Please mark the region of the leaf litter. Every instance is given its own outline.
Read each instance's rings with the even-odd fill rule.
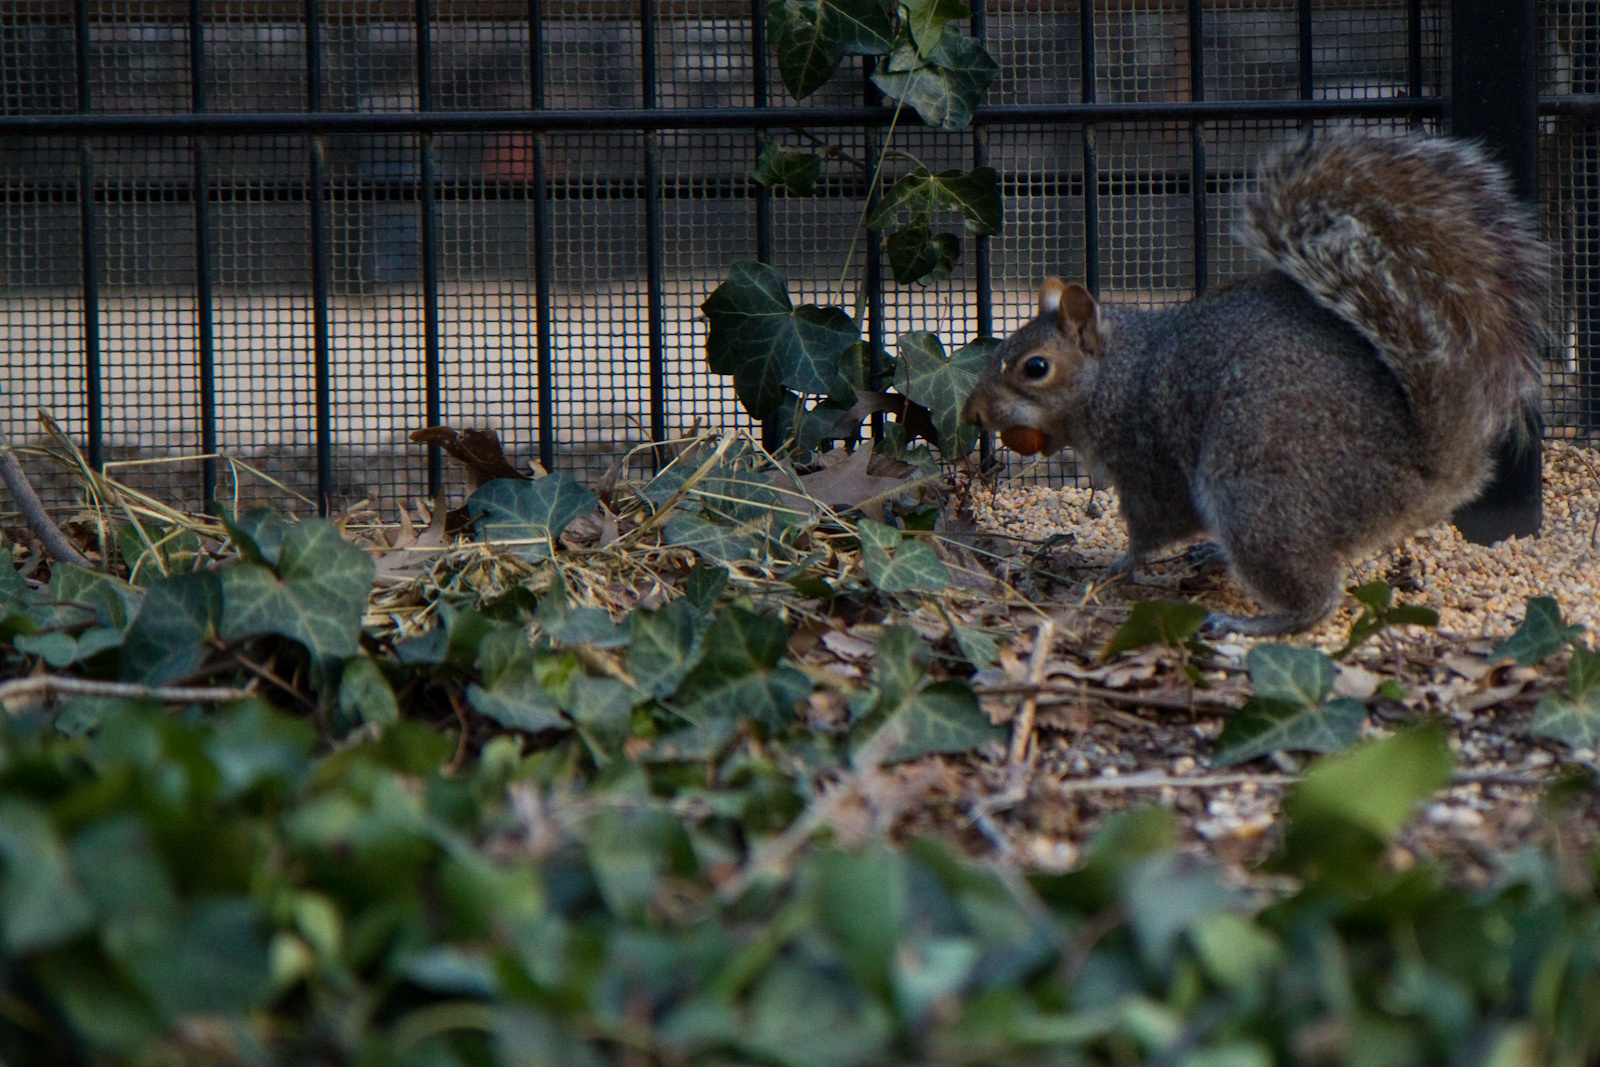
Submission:
[[[1427,576],[1460,571],[1461,560],[1412,557],[1410,586],[1396,553],[1354,568],[1352,608],[1296,642],[1204,641],[1195,604],[1231,607],[1237,591],[1181,554],[1132,583],[1101,587],[1096,524],[1115,502],[1062,490],[1046,525],[1026,527],[1027,509],[957,473],[946,479],[848,457],[796,468],[740,433],[703,433],[672,443],[653,479],[608,485],[603,502],[561,475],[479,479],[451,534],[443,507],[417,504],[386,519],[365,503],[327,521],[253,512],[221,518],[180,514],[88,470],[65,449],[51,453],[81,472],[88,504],[63,523],[98,567],[0,571],[13,668],[76,671],[55,689],[54,728],[71,739],[140,713],[114,704],[108,668],[156,702],[237,702],[241,682],[255,695],[210,735],[222,788],[239,791],[302,766],[315,736],[333,767],[372,751],[405,771],[382,801],[394,828],[418,815],[404,783],[443,761],[428,796],[459,780],[491,822],[486,854],[548,863],[578,845],[605,908],[631,922],[681,924],[705,909],[704,892],[728,908],[803,882],[821,895],[768,930],[773,946],[718,979],[748,1017],[674,1016],[650,1037],[678,1051],[738,1035],[780,1061],[778,997],[823,994],[778,947],[808,923],[818,923],[864,989],[882,989],[909,1022],[976,980],[973,941],[883,942],[908,922],[902,880],[934,878],[1013,907],[981,952],[1025,951],[999,932],[1039,908],[1064,906],[1049,872],[1072,870],[1081,888],[1117,869],[1133,953],[1160,970],[1187,944],[1229,957],[1254,936],[1276,942],[1230,910],[1316,878],[1354,824],[1382,847],[1365,861],[1392,873],[1436,856],[1456,880],[1483,885],[1505,876],[1520,844],[1553,842],[1557,857],[1595,841],[1593,791],[1567,773],[1593,774],[1598,669],[1587,645],[1593,601],[1538,600],[1471,634],[1449,633],[1454,592],[1434,598]],[[329,898],[311,892],[284,906],[296,933],[273,951],[292,981],[313,981],[296,954],[335,944]],[[439,993],[492,990],[492,975],[443,945],[393,966]],[[12,919],[7,935],[48,946],[76,935],[90,919],[65,913]],[[877,1002],[838,1001],[855,1062],[871,1061],[887,1024],[851,1014]],[[1547,498],[1547,514],[1593,522],[1592,484]],[[1073,1017],[1050,1040],[1089,1043],[1125,1024]],[[807,479],[850,464],[829,501],[805,492]],[[241,1003],[264,996],[243,962],[231,973]],[[294,848],[338,831],[306,813]],[[1310,752],[1339,752],[1362,739],[1344,763],[1308,764]],[[224,918],[203,910],[174,919],[203,931]],[[504,473],[476,437],[469,461]],[[30,686],[28,700],[50,699],[49,679],[23,678]],[[700,541],[676,541],[673,522],[694,521]],[[1289,834],[1278,814],[1302,778]],[[1130,809],[1166,809],[1169,831]],[[1548,470],[1560,477],[1572,457],[1555,447]],[[1189,867],[1181,853],[1221,863],[1220,871]],[[1415,626],[1427,606],[1441,613],[1440,627]],[[979,870],[1012,888],[978,889]],[[734,818],[746,846],[717,830]]]
[[[1566,682],[1568,662],[1588,663],[1581,635],[1599,616],[1596,591],[1576,577],[1595,512],[1594,455],[1557,442],[1546,453],[1546,537],[1487,549],[1467,545],[1450,529],[1433,529],[1352,568],[1352,604],[1294,646],[1234,638],[1208,646],[1192,636],[1203,608],[1246,608],[1230,581],[1176,553],[1133,581],[1099,589],[1088,582],[1120,550],[1114,495],[1078,489],[995,490],[972,482],[966,469],[939,478],[865,447],[820,454],[809,471],[768,455],[748,435],[704,432],[665,447],[666,466],[648,482],[609,485],[610,508],[564,474],[534,477],[516,470],[490,431],[427,430],[468,472],[474,491],[449,530],[444,511],[420,501],[389,522],[362,506],[335,519],[376,571],[361,628],[366,646],[406,648],[462,626],[461,616],[524,595],[539,609],[510,616],[580,658],[583,673],[634,686],[629,666],[642,667],[645,690],[665,699],[686,685],[682,727],[692,733],[737,707],[773,728],[799,722],[861,741],[887,715],[905,735],[881,762],[928,762],[932,773],[911,776],[926,795],[894,801],[898,833],[951,832],[967,849],[1059,869],[1076,861],[1086,840],[1111,812],[1151,801],[1174,811],[1190,847],[1244,869],[1276,841],[1278,801],[1312,752],[1335,752],[1419,718],[1443,717],[1465,769],[1412,833],[1414,848],[1453,857],[1468,877],[1488,877],[1484,860],[1547,832],[1536,811],[1542,787],[1570,768],[1596,768],[1600,691],[1587,671]],[[94,508],[65,525],[95,532],[91,559],[123,517],[122,554],[136,576],[162,568],[181,534],[190,572],[253,548],[245,528],[176,512],[87,469],[59,436],[52,457],[80,472]],[[233,595],[208,632],[224,641],[259,630],[293,637],[324,659],[356,651],[354,623],[300,602],[323,591],[260,565],[223,572]],[[577,713],[628,717],[510,672],[469,691],[466,745],[480,747],[501,730],[573,725]],[[710,600],[781,619],[786,638],[714,669],[699,666],[706,624],[664,612],[711,568],[727,575]],[[1515,628],[1505,560],[1544,553],[1571,558],[1543,588],[1591,595],[1530,605],[1527,625],[1508,643],[1493,638]],[[128,627],[16,637],[17,648],[60,667],[90,657]],[[992,797],[1019,788],[998,738],[1030,700],[1036,735],[1024,794],[995,808]],[[393,696],[374,695],[373,673],[355,670],[346,714],[390,720]],[[897,696],[878,673],[923,658],[921,689]],[[1035,681],[1028,680],[1035,633],[1047,617],[1055,635]],[[152,655],[154,681],[195,667],[194,657]],[[1586,807],[1571,830],[1597,840],[1595,813]],[[938,507],[938,528],[921,533],[907,518]],[[292,527],[256,530],[272,554]],[[1391,623],[1425,618],[1436,610],[1438,629]],[[709,744],[722,730],[666,745]],[[1513,590],[1535,590],[1533,568]],[[748,638],[714,630],[713,642]]]

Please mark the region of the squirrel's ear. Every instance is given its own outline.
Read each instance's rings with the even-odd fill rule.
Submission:
[[[1057,318],[1059,327],[1063,332],[1077,334],[1089,350],[1097,349],[1100,335],[1100,322],[1097,303],[1085,287],[1078,283],[1067,283],[1056,277],[1050,277],[1042,284],[1039,294],[1039,311],[1041,315],[1051,315]]]
[[[1058,299],[1059,311],[1063,326],[1081,329],[1085,326],[1095,323],[1098,317],[1098,307],[1093,297],[1082,284],[1076,282],[1061,286],[1061,294]]]
[[[1102,347],[1103,335],[1097,302],[1084,286],[1075,282],[1060,286],[1060,294],[1056,301],[1056,313],[1060,329],[1065,333],[1076,334],[1086,353],[1095,353]]]
[[[1057,314],[1060,308],[1063,295],[1067,289],[1067,284],[1061,279],[1057,277],[1049,277],[1042,284],[1039,293],[1039,301],[1038,306],[1040,315],[1052,315]]]

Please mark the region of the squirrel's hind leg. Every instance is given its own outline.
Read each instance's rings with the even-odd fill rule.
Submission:
[[[1244,543],[1229,545],[1229,531],[1218,531],[1238,580],[1263,603],[1277,610],[1250,617],[1214,612],[1204,623],[1207,633],[1237,633],[1248,636],[1267,636],[1295,633],[1314,627],[1333,611],[1340,599],[1343,560],[1336,554],[1314,550],[1310,544],[1287,544],[1280,541],[1255,546],[1245,537]]]

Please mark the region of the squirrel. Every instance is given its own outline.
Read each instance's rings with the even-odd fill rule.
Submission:
[[[1103,306],[1081,285],[1048,278],[1039,291],[1038,315],[998,345],[963,409],[963,419],[995,431],[1016,452],[1047,454],[1068,446],[1119,493],[1130,549],[1107,573],[1123,577],[1164,545],[1206,532],[1243,586],[1271,610],[1251,617],[1213,613],[1206,631],[1264,635],[1298,632],[1317,624],[1337,606],[1346,561],[1440,520],[1479,493],[1493,474],[1492,447],[1508,434],[1526,436],[1529,413],[1538,403],[1549,259],[1531,211],[1513,195],[1506,172],[1471,142],[1410,136],[1384,139],[1335,130],[1300,142],[1265,160],[1244,209],[1239,239],[1267,268],[1181,306],[1155,311]]]

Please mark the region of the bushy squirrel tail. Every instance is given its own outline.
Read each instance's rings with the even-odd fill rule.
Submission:
[[[1402,383],[1423,434],[1428,463],[1459,470],[1480,465],[1485,444],[1524,425],[1524,411],[1538,401],[1550,257],[1536,230],[1532,212],[1512,195],[1506,172],[1470,142],[1412,137],[1386,139],[1327,131],[1272,156],[1260,169],[1258,190],[1246,200],[1241,242],[1365,335]]]

